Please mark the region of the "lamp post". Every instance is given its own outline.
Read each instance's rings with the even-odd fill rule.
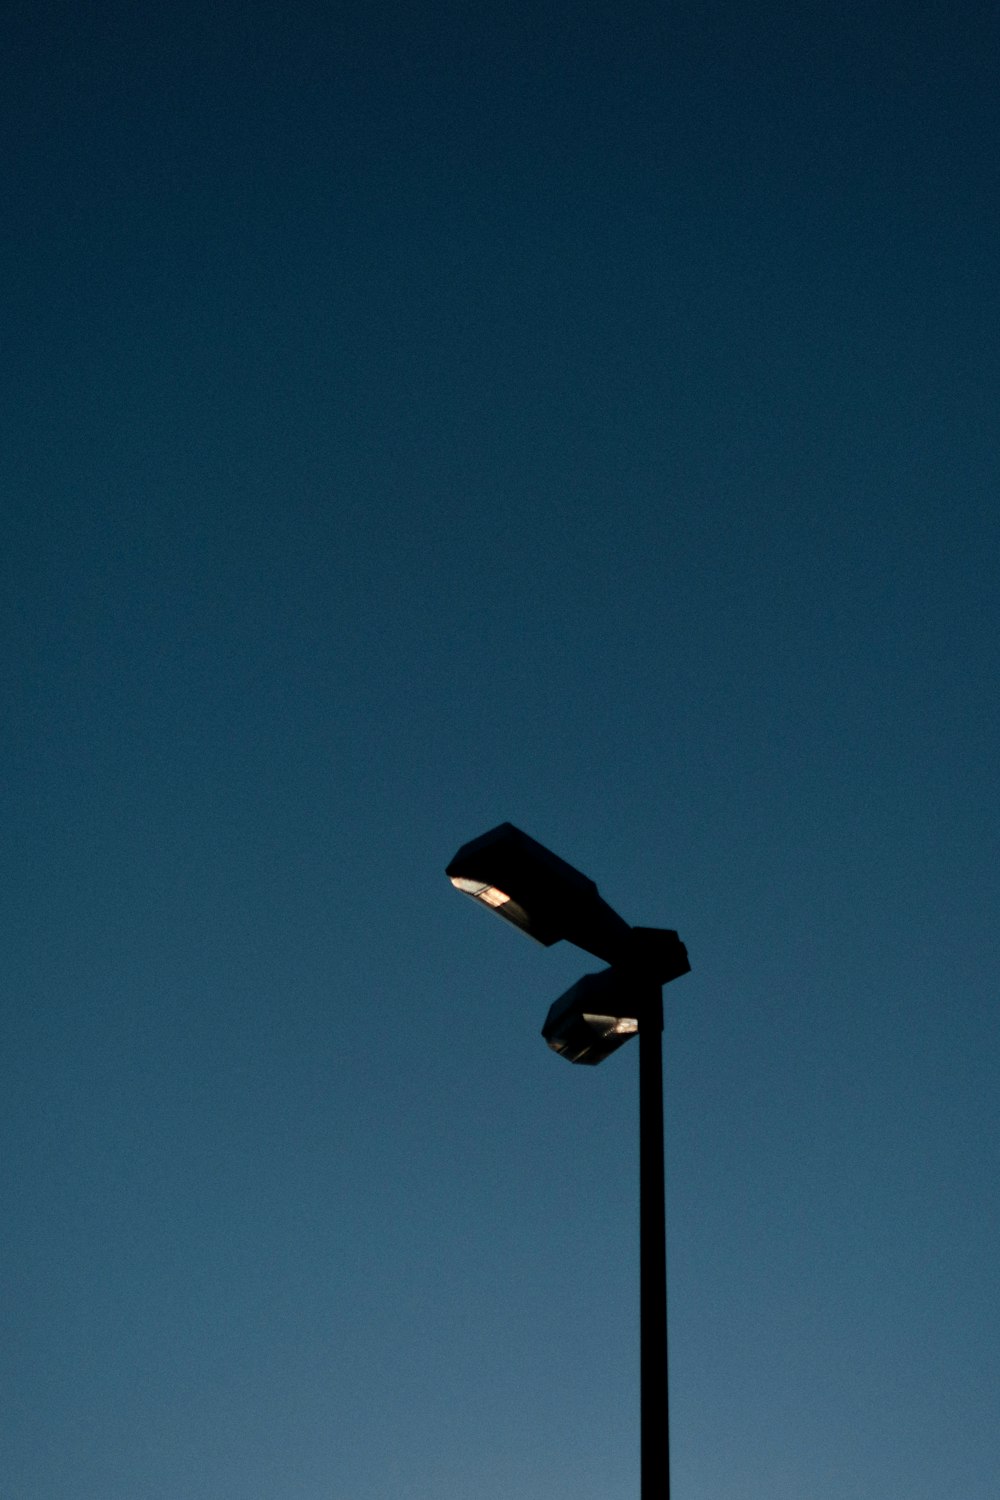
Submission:
[[[602,899],[594,882],[507,822],[463,846],[445,870],[452,884],[548,947],[563,938],[610,964],[607,969],[583,977],[552,1005],[541,1032],[551,1048],[573,1062],[595,1066],[638,1033],[639,1039],[641,1414],[641,1500],[670,1500],[668,1405],[662,1047],[662,986],[690,970],[686,949],[675,931],[631,927]]]

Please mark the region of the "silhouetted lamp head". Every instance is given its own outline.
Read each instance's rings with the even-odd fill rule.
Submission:
[[[635,928],[630,932],[630,941],[620,961],[608,969],[582,978],[551,1006],[541,1033],[550,1047],[571,1062],[597,1065],[647,1025],[662,1028],[661,986],[691,970],[686,949],[674,930]]]
[[[571,1062],[592,1065],[600,1063],[638,1032],[640,1025],[638,998],[635,987],[624,985],[611,968],[602,972],[585,976],[552,1004],[541,1032],[550,1047]]]
[[[518,927],[546,947],[564,939],[611,963],[625,950],[632,929],[602,898],[594,882],[508,822],[462,846],[445,871],[454,886]]]

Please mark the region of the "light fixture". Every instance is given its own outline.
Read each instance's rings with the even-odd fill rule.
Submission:
[[[572,1062],[596,1066],[637,1033],[639,1037],[640,1367],[641,1500],[670,1500],[662,1060],[660,1037],[663,1026],[662,986],[690,970],[686,948],[674,930],[631,928],[601,897],[594,882],[507,822],[462,847],[445,871],[455,886],[547,946],[564,939],[605,960],[611,967],[583,977],[550,1007],[542,1033],[551,1048]]]
[[[638,1007],[634,994],[628,994],[613,970],[609,969],[582,978],[551,1005],[541,1033],[550,1047],[571,1062],[596,1066],[639,1031]]]
[[[627,923],[603,900],[594,882],[510,823],[505,823],[461,847],[445,871],[455,888],[488,906],[546,947],[564,939],[611,963],[625,951],[631,931]]]

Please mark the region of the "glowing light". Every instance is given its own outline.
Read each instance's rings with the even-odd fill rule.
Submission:
[[[510,896],[497,888],[472,879],[452,876],[450,880],[454,887],[493,908],[498,908],[503,906],[511,900]]]
[[[593,1031],[605,1037],[616,1035],[629,1036],[638,1033],[638,1020],[634,1018],[602,1015],[583,1013],[582,1019]]]

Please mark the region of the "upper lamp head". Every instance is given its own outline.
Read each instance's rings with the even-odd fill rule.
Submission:
[[[505,823],[461,847],[445,871],[453,885],[548,947],[564,939],[611,963],[625,951],[632,929],[601,897],[594,882],[510,823]]]

